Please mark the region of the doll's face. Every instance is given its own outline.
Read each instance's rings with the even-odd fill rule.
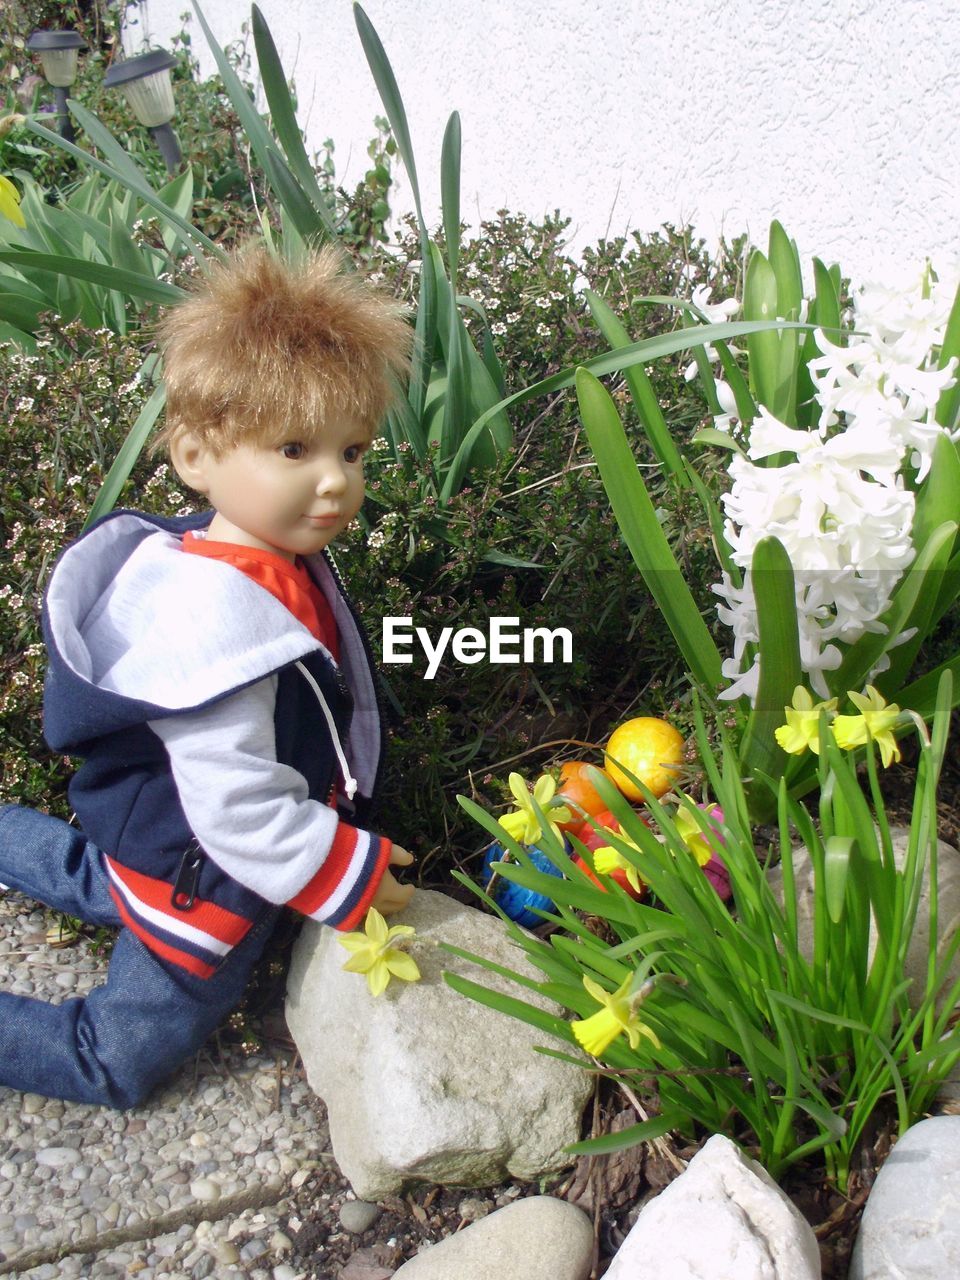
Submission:
[[[171,459],[184,482],[207,496],[216,513],[208,531],[208,538],[276,552],[288,559],[317,552],[330,543],[357,514],[364,498],[363,456],[369,444],[369,432],[352,419],[340,419],[326,426],[319,438],[309,443],[292,437],[274,448],[242,443],[218,458],[187,432],[172,443]]]

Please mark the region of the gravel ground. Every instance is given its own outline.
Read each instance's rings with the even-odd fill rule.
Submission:
[[[301,1274],[283,1260],[293,1246],[284,1228],[297,1210],[297,1194],[316,1170],[329,1165],[328,1134],[322,1112],[290,1054],[244,1056],[212,1045],[139,1109],[125,1113],[0,1089],[0,1275],[13,1274],[40,1280],[61,1276],[165,1278],[246,1275],[259,1280],[289,1280]],[[46,939],[52,917],[17,894],[0,895],[0,976],[4,989],[57,1001],[91,989],[107,962],[93,954],[87,941],[58,949]]]

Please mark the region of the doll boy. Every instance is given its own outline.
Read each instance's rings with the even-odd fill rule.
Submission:
[[[388,868],[412,862],[410,854],[365,827],[382,755],[382,724],[369,649],[326,548],[357,514],[364,496],[363,458],[407,365],[411,333],[398,306],[342,270],[341,256],[329,248],[293,268],[259,248],[249,248],[219,267],[160,323],[168,407],[162,440],[182,481],[208,498],[211,512],[175,519],[115,511],[68,548],[53,571],[43,609],[49,660],[43,727],[53,749],[84,757],[69,794],[82,830],[16,805],[0,809],[0,881],[72,915],[120,928],[105,983],[85,997],[52,1004],[0,991],[0,1085],[73,1100],[129,1108],[194,1052],[235,1006],[283,904],[342,930],[357,928],[369,906],[387,914],[402,909],[412,893]]]

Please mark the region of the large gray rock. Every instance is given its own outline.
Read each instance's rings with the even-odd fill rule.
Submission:
[[[419,983],[392,981],[383,996],[371,998],[363,976],[342,970],[348,955],[333,930],[307,922],[296,945],[289,978],[286,1011],[288,1025],[304,1061],[308,1082],[327,1105],[333,1154],[360,1199],[377,1200],[414,1180],[473,1187],[493,1185],[507,1176],[530,1180],[573,1162],[562,1148],[579,1138],[581,1112],[592,1091],[592,1078],[583,1070],[533,1052],[533,1045],[549,1042],[550,1036],[457,994],[442,980],[442,970],[451,970],[516,997],[532,998],[514,984],[430,945],[442,940],[519,971],[531,973],[521,950],[511,943],[500,921],[437,892],[419,890],[402,916],[390,919],[414,926],[421,941],[410,949],[423,974]],[[557,1007],[540,1000],[541,1006],[559,1014]]]
[[[939,955],[943,952],[960,925],[960,852],[943,841],[938,841],[938,913]],[[929,871],[927,867],[919,902],[915,926],[905,962],[905,976],[913,980],[907,996],[915,1008],[921,1002],[927,967],[926,953],[930,918],[929,895]],[[808,959],[812,958],[814,929],[813,923],[814,885],[812,865],[806,848],[794,849],[794,869],[797,894],[799,951]],[[901,827],[891,829],[894,858],[899,869],[903,867],[909,839],[909,830]],[[779,900],[783,902],[783,879],[780,864],[768,871],[768,880]],[[960,977],[960,952],[954,958],[950,974],[950,983]],[[871,921],[870,953],[872,957],[876,942],[875,926]]]
[[[719,1134],[708,1141],[678,1178],[644,1207],[606,1274],[606,1280],[820,1280],[821,1270],[818,1245],[811,1227],[761,1166],[744,1155],[734,1143]]]
[[[849,1272],[849,1280],[942,1280],[960,1276],[960,1116],[939,1116],[920,1121],[897,1142],[878,1175],[865,1206]]]
[[[444,1240],[401,1266],[393,1280],[489,1280],[492,1276],[505,1280],[585,1280],[590,1275],[594,1237],[591,1223],[582,1210],[564,1201],[545,1195],[519,1200]]]

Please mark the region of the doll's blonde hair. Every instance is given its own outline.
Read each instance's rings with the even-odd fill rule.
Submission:
[[[168,445],[180,432],[189,431],[218,456],[240,443],[269,447],[287,440],[315,439],[333,415],[350,415],[372,439],[408,370],[412,333],[403,307],[348,270],[343,251],[327,245],[299,264],[284,263],[261,244],[249,245],[212,269],[192,287],[186,299],[170,308],[158,324],[167,396],[166,424],[154,447]]]

